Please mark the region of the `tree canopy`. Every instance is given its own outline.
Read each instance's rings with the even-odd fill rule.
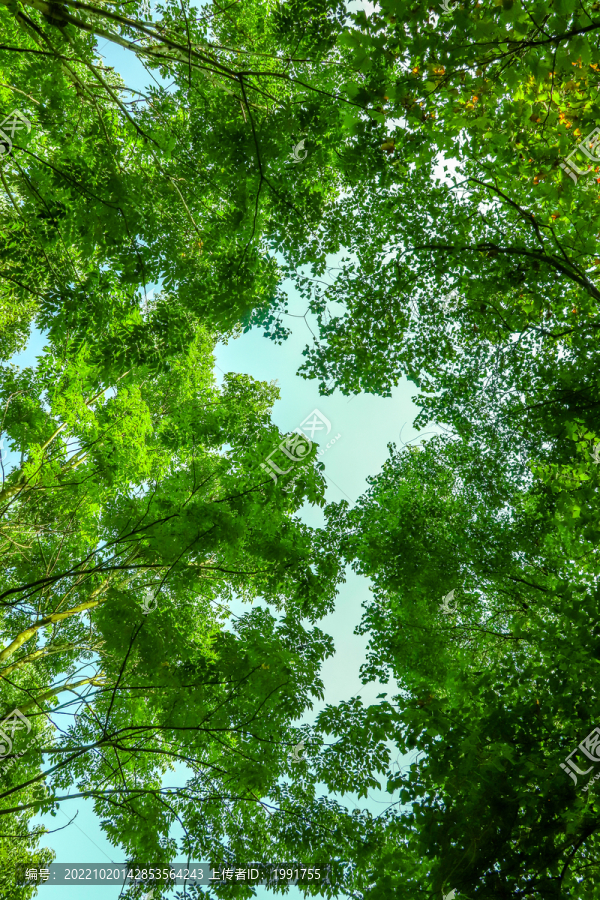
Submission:
[[[598,804],[591,784],[565,761],[596,728],[600,409],[598,344],[599,50],[600,4],[511,0],[428,3],[381,0],[368,16],[334,0],[208,4],[5,0],[0,6],[0,328],[2,433],[20,461],[3,472],[0,522],[3,710],[26,716],[30,731],[16,730],[2,777],[0,851],[10,864],[48,860],[29,816],[78,796],[91,797],[108,836],[133,861],[149,856],[168,865],[180,827],[186,854],[233,859],[250,846],[257,857],[343,862],[330,895],[413,897],[598,898]],[[277,389],[231,372],[219,388],[212,373],[215,342],[257,325],[276,342],[287,337],[285,279],[291,278],[320,326],[300,373],[320,380],[322,391],[389,393],[404,376],[415,385],[419,425],[439,432],[419,447],[396,447],[357,504],[326,507],[327,529],[309,529],[298,516],[303,502],[326,506],[316,448],[279,433],[269,418]],[[311,730],[293,725],[323,692],[319,666],[334,648],[317,623],[332,608],[345,563],[371,578],[373,589],[360,628],[369,645],[364,681],[396,679],[400,689],[365,707],[357,697],[319,713]],[[391,805],[381,816],[347,810],[339,794],[367,792],[384,782]],[[100,55],[105,43],[145,66],[146,88],[127,83]],[[260,466],[278,444],[300,469],[299,479],[271,479]],[[35,369],[10,365],[35,325],[47,342]],[[419,757],[406,774],[392,768],[389,743]],[[287,754],[301,737],[310,743],[311,766],[294,767]],[[6,898],[34,894],[7,875]],[[253,602],[249,611],[231,623],[233,598]],[[336,278],[327,285],[322,276],[332,254],[340,259]]]

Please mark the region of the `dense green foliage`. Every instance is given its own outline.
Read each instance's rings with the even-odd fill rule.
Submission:
[[[426,448],[396,450],[355,510],[331,511],[345,557],[375,583],[362,626],[372,648],[364,678],[394,674],[402,690],[394,703],[402,722],[395,732],[399,747],[419,751],[420,763],[402,783],[401,798],[413,811],[389,815],[386,832],[396,852],[393,876],[385,841],[369,862],[371,889],[404,898],[450,892],[471,897],[598,897],[600,806],[586,778],[570,779],[560,765],[597,724],[599,475],[598,228],[597,150],[584,140],[600,123],[597,81],[598,11],[593,5],[459,4],[437,20],[417,5],[381,2],[381,11],[343,38],[352,49],[364,100],[380,91],[380,162],[372,144],[361,185],[330,214],[344,229],[347,258],[333,287],[325,288],[304,277],[300,283],[315,310],[324,310],[320,339],[308,351],[305,372],[335,379],[343,390],[386,392],[405,374],[419,386],[420,424],[435,423],[445,435],[427,442]],[[572,152],[580,176],[575,181],[559,163]],[[450,615],[440,603],[454,589],[456,608]],[[348,714],[337,711],[339,729]]]
[[[299,738],[291,723],[320,695],[319,663],[331,650],[331,640],[309,624],[331,608],[338,568],[335,555],[294,514],[305,500],[322,505],[323,483],[310,452],[291,492],[265,475],[259,465],[282,439],[268,419],[275,389],[232,374],[218,390],[212,377],[212,345],[251,314],[266,316],[281,277],[273,253],[293,224],[297,248],[313,227],[337,177],[328,165],[328,128],[313,125],[334,98],[316,95],[304,108],[295,102],[311,93],[302,85],[332,43],[325,15],[283,60],[280,46],[289,40],[289,15],[273,5],[266,29],[262,3],[220,13],[217,8],[162,7],[151,16],[135,3],[0,6],[0,98],[7,115],[17,108],[31,126],[8,134],[1,163],[1,308],[3,360],[25,345],[32,323],[45,333],[47,344],[36,371],[3,367],[2,436],[21,461],[2,472],[3,710],[19,709],[33,726],[3,779],[1,798],[6,841],[4,895],[22,896],[12,881],[15,863],[37,859],[25,831],[28,815],[71,797],[91,796],[109,837],[131,860],[173,857],[172,825],[184,830],[183,851],[217,859],[226,843],[233,855],[252,834],[257,857],[280,858],[264,799],[290,767],[288,752]],[[142,94],[104,64],[97,51],[109,40],[146,64],[150,88]],[[293,167],[289,152],[310,127],[311,159],[302,171]],[[263,603],[227,626],[232,599]],[[282,822],[297,818],[292,799],[281,798]],[[10,855],[16,839],[21,856]]]
[[[230,375],[220,391],[212,383],[210,345],[199,337],[193,353],[167,374],[137,379],[130,374],[111,392],[88,396],[90,371],[80,359],[59,368],[44,362],[36,370],[4,371],[5,430],[26,449],[22,465],[11,472],[2,491],[2,589],[4,646],[1,657],[6,713],[16,707],[36,726],[50,718],[56,729],[40,742],[22,735],[24,754],[2,787],[4,815],[36,808],[52,808],[61,797],[91,795],[110,835],[134,858],[151,850],[167,859],[173,847],[167,836],[175,817],[186,823],[190,848],[215,845],[227,798],[258,799],[288,760],[290,721],[320,693],[318,663],[330,650],[330,641],[317,630],[302,626],[330,609],[338,564],[310,531],[292,516],[304,497],[322,504],[323,478],[306,462],[295,490],[286,492],[261,471],[260,462],[281,437],[267,421],[275,389]],[[222,631],[228,607],[234,597],[267,600],[281,618],[260,607],[238,619],[233,629]],[[163,787],[161,779],[175,764],[186,764],[181,788]],[[43,773],[30,772],[44,753]],[[207,827],[197,828],[199,814]]]
[[[0,507],[3,714],[18,707],[33,725],[25,752],[1,778],[2,860],[41,860],[27,817],[76,795],[91,797],[108,836],[132,859],[170,860],[176,822],[190,855],[216,858],[252,847],[254,858],[350,861],[329,893],[357,897],[414,897],[600,898],[600,805],[560,765],[597,724],[600,433],[598,233],[600,158],[590,137],[599,125],[600,3],[497,1],[448,4],[382,0],[370,17],[326,0],[161,5],[150,14],[137,2],[13,0],[0,4],[0,90],[3,118],[18,108],[32,125],[12,135],[12,151],[0,157],[0,324],[2,434],[21,461],[3,473]],[[297,516],[304,499],[323,506],[323,483],[312,447],[292,493],[266,476],[259,465],[282,438],[269,421],[275,389],[231,373],[219,389],[211,373],[214,342],[253,324],[284,340],[284,277],[291,276],[321,325],[302,370],[329,391],[389,393],[404,375],[418,387],[419,424],[441,432],[419,448],[396,448],[357,505],[327,508],[328,530],[309,530]],[[311,731],[292,725],[323,691],[318,668],[333,646],[316,624],[333,605],[344,561],[370,577],[374,588],[360,628],[370,643],[364,680],[396,678],[400,691],[367,708],[356,698],[321,713]],[[395,799],[383,816],[352,812],[319,790],[364,795],[382,781]],[[146,66],[149,87],[141,94],[97,55],[106,41]],[[37,368],[19,371],[8,363],[36,325],[48,341]],[[420,757],[405,776],[390,767],[389,742]],[[302,735],[310,745],[311,766],[290,766],[288,751]],[[333,285],[321,281],[329,253],[344,255]],[[241,597],[255,606],[231,625],[230,604]],[[16,900],[25,889],[7,881],[2,895]],[[307,154],[299,165],[290,154],[303,140]],[[453,590],[455,607],[440,607]]]
[[[336,139],[328,123],[341,117],[331,94],[340,78],[334,68],[329,76],[319,63],[330,47],[333,27],[316,3],[307,31],[296,39],[287,12],[260,2],[242,3],[220,15],[217,6],[196,9],[168,3],[148,22],[137,3],[120,2],[104,6],[76,2],[56,9],[37,0],[17,10],[0,4],[1,104],[8,114],[15,105],[31,120],[31,131],[15,134],[13,154],[3,162],[2,245],[4,330],[11,349],[26,337],[28,323],[34,319],[61,348],[93,345],[104,374],[147,355],[154,342],[169,350],[175,341],[186,343],[194,320],[228,329],[255,310],[267,310],[278,290],[278,269],[272,251],[291,235],[298,255],[313,256],[303,248],[339,178],[331,164]],[[103,66],[94,34],[115,47],[126,47],[147,67],[147,93],[129,87],[116,72]],[[140,296],[159,279],[171,296],[142,322]],[[309,133],[308,160],[300,169],[291,159],[292,146]],[[311,91],[304,82],[319,72],[319,92]]]

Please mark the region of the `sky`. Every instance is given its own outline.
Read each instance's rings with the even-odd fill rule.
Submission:
[[[330,423],[330,432],[314,436],[324,451],[320,458],[324,464],[327,487],[326,499],[330,502],[345,500],[352,506],[367,486],[366,477],[378,473],[388,454],[388,444],[406,442],[418,439],[411,423],[419,412],[411,400],[415,386],[403,380],[389,399],[365,394],[345,398],[339,391],[328,397],[319,396],[318,381],[304,379],[296,373],[304,360],[302,351],[311,340],[310,317],[303,318],[306,311],[299,297],[288,284],[290,317],[284,323],[293,331],[287,341],[278,345],[264,337],[261,329],[255,329],[216,347],[215,377],[219,383],[226,372],[244,372],[261,381],[275,381],[280,389],[280,399],[275,403],[272,419],[282,432],[291,432],[315,412]],[[353,633],[361,618],[363,602],[369,598],[369,580],[348,571],[346,583],[340,587],[335,610],[319,622],[319,627],[333,636],[337,653],[323,664],[322,675],[325,687],[325,700],[316,704],[313,715],[323,707],[360,695],[366,703],[373,702],[382,689],[379,684],[363,686],[358,673],[365,657],[367,638]],[[122,862],[123,854],[108,843],[88,801],[75,800],[63,804],[57,815],[38,817],[53,832],[44,837],[44,844],[55,850],[57,862],[100,865],[112,862]],[[106,45],[100,48],[106,64],[114,66],[130,86],[142,90],[149,79],[143,67],[123,49]],[[11,360],[20,366],[33,365],[43,346],[43,336],[34,331],[25,351]],[[45,900],[62,900],[82,897],[81,888],[45,885],[40,894]],[[393,798],[381,791],[359,803],[376,814],[381,813]],[[114,886],[93,886],[93,900],[113,900],[120,895],[119,887]],[[323,525],[322,510],[305,505],[301,514],[306,523],[316,527]],[[359,805],[357,798],[346,795],[344,800],[350,807]],[[259,887],[257,896],[263,900],[271,894]],[[301,896],[300,892],[291,889],[289,897]],[[253,859],[250,847],[248,863]]]

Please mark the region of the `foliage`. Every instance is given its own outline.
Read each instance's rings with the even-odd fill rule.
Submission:
[[[364,879],[376,893],[384,888],[398,898],[451,891],[474,897],[597,897],[597,801],[592,787],[587,795],[567,778],[559,766],[593,728],[599,711],[594,689],[599,658],[597,540],[574,526],[557,492],[534,477],[506,478],[484,449],[462,441],[436,437],[421,447],[391,452],[391,457],[355,509],[331,509],[331,524],[338,528],[345,557],[373,582],[373,599],[366,603],[361,632],[369,635],[369,657],[363,673],[364,680],[395,678],[401,691],[391,701],[398,718],[387,731],[402,752],[422,756],[404,777],[379,764],[376,771],[387,774],[389,792],[399,788],[404,810],[387,812],[386,835],[407,863],[396,870],[392,885],[384,874],[386,850],[378,846],[364,866]],[[328,712],[341,730],[348,726],[348,712],[343,709]],[[444,613],[441,600],[454,589],[454,603]],[[590,462],[587,473],[595,485],[598,475]],[[367,709],[364,728],[379,707]],[[390,709],[390,702],[383,699],[380,709]],[[359,727],[357,743],[367,737]]]
[[[41,740],[18,734],[24,746],[10,752],[11,774],[1,791],[2,814],[12,821],[31,810],[51,810],[75,797],[91,797],[111,841],[122,846],[132,861],[152,857],[168,865],[174,850],[173,826],[183,826],[186,851],[215,858],[228,831],[231,806],[246,804],[243,820],[250,821],[274,782],[289,769],[288,751],[296,741],[292,723],[320,694],[319,663],[331,650],[331,639],[310,624],[331,608],[339,565],[318,534],[300,523],[293,514],[306,498],[322,506],[323,480],[314,463],[315,446],[306,458],[293,491],[265,476],[259,465],[281,437],[268,420],[277,389],[241,375],[228,375],[220,389],[213,383],[211,341],[198,327],[195,342],[165,373],[153,374],[143,367],[92,395],[99,376],[84,352],[64,363],[47,354],[36,370],[5,367],[2,383],[3,426],[23,462],[6,475],[1,493],[2,698],[5,715],[17,707],[38,730],[47,722]],[[234,599],[265,602],[227,624]]]
[[[158,339],[167,355],[174,343],[188,345],[195,320],[227,332],[252,315],[269,317],[269,307],[279,290],[280,271],[273,252],[286,242],[296,249],[306,242],[340,179],[335,167],[338,69],[329,58],[344,6],[335,0],[286,7],[249,0],[224,10],[217,5],[161,4],[151,13],[139,3],[84,4],[71,0],[57,8],[33,0],[18,7],[0,4],[0,106],[9,114],[15,106],[31,121],[31,131],[16,131],[11,152],[2,162],[2,300],[5,359],[25,341],[32,321],[65,353],[92,346],[107,378],[136,360],[134,331],[146,350]],[[99,48],[109,43],[144,68],[149,87],[140,91],[103,64]],[[159,309],[147,299],[150,286],[159,283],[170,297]],[[291,150],[303,138],[308,141],[306,163],[294,165]],[[311,252],[323,259],[329,244],[317,248],[312,241]]]
[[[320,321],[320,334],[306,353],[305,376],[320,377],[322,391],[389,393],[404,375],[417,384],[418,426],[444,432],[421,450],[395,452],[356,509],[330,512],[345,557],[375,584],[361,628],[370,638],[370,656],[364,679],[395,677],[402,691],[393,701],[402,722],[388,732],[400,749],[420,756],[401,785],[402,812],[386,814],[385,834],[399,863],[390,879],[386,837],[364,858],[359,891],[405,898],[450,892],[476,897],[597,897],[597,807],[593,786],[587,795],[559,767],[596,724],[598,484],[598,256],[595,177],[600,159],[587,138],[600,123],[596,69],[598,23],[595,5],[455,4],[449,10],[385,0],[369,18],[359,13],[340,41],[354,56],[353,94],[370,113],[355,112],[347,126],[357,147],[356,188],[324,213],[322,233],[343,227],[345,255],[333,286],[325,286],[303,271],[296,282]],[[444,616],[439,606],[453,588],[459,612]],[[328,711],[340,732],[350,723],[348,710]],[[391,791],[401,784],[380,764]],[[575,180],[569,173],[568,156],[580,172]],[[364,724],[356,741],[368,740]]]
[[[559,764],[592,729],[596,716],[599,393],[597,204],[600,158],[588,137],[598,125],[598,4],[525,4],[518,0],[440,6],[383,0],[369,17],[337,2],[162,5],[149,13],[136,3],[24,2],[0,6],[0,98],[7,113],[18,105],[33,124],[2,163],[1,283],[2,358],[23,346],[33,322],[49,336],[38,371],[3,372],[4,429],[23,461],[4,479],[2,532],[6,699],[31,714],[37,733],[46,715],[55,723],[43,749],[23,756],[2,799],[4,814],[20,830],[30,808],[50,808],[75,790],[92,798],[109,834],[133,859],[145,852],[168,862],[175,821],[191,854],[228,857],[251,845],[259,858],[327,854],[352,869],[331,892],[408,899],[456,891],[472,897],[597,897],[597,801],[566,778]],[[312,458],[293,494],[260,475],[259,465],[280,438],[268,421],[273,389],[234,375],[217,391],[209,374],[214,340],[259,323],[276,341],[285,338],[285,276],[292,278],[321,326],[302,373],[321,380],[322,391],[389,393],[404,375],[418,385],[419,425],[434,424],[445,436],[393,454],[355,509],[332,508],[326,534],[305,529],[294,516],[304,499],[322,505],[322,481]],[[319,664],[333,648],[314,622],[332,607],[341,556],[374,581],[361,628],[371,643],[364,679],[396,677],[399,693],[365,709],[357,698],[320,714],[311,737],[289,724],[320,695]],[[401,800],[378,819],[317,795],[317,786],[366,796],[382,775]],[[140,92],[100,62],[100,39],[142,60],[155,85]],[[266,600],[279,615],[257,607],[230,627],[223,624],[232,599]],[[389,742],[422,757],[402,779],[390,769]],[[288,766],[287,751],[301,734],[310,742],[311,768]],[[343,254],[334,284],[322,284],[328,253]],[[445,616],[439,602],[454,588],[459,611]],[[138,602],[149,587],[158,609],[144,617]],[[303,139],[308,156],[297,165],[290,153]]]
[[[2,814],[18,830],[32,810],[47,809],[78,795],[93,797],[106,832],[131,857],[171,858],[175,823],[189,852],[214,856],[254,829],[257,847],[271,838],[261,803],[290,765],[286,755],[296,736],[291,724],[321,691],[317,665],[332,649],[328,638],[309,624],[330,609],[339,566],[319,536],[293,517],[305,498],[322,506],[323,482],[309,457],[292,492],[262,475],[260,464],[281,438],[268,420],[276,391],[242,376],[227,376],[222,391],[212,384],[210,348],[218,335],[266,316],[281,277],[273,252],[286,240],[298,253],[340,179],[332,165],[338,68],[323,66],[344,11],[340,3],[289,6],[248,2],[226,10],[170,3],[150,11],[142,4],[43,4],[1,5],[0,98],[7,115],[15,108],[32,124],[7,138],[0,174],[2,206],[1,352],[5,360],[24,345],[34,323],[48,342],[36,371],[3,368],[3,431],[22,462],[2,477],[3,608],[3,705],[20,708],[34,724],[51,721],[41,748],[30,746],[11,769],[11,781],[2,791]],[[139,92],[103,63],[98,51],[107,40],[144,63],[151,87]],[[230,604],[238,599],[267,601],[277,614],[260,607],[228,625]],[[305,137],[309,158],[301,169],[293,164],[290,150]],[[141,599],[157,607],[144,616]]]

